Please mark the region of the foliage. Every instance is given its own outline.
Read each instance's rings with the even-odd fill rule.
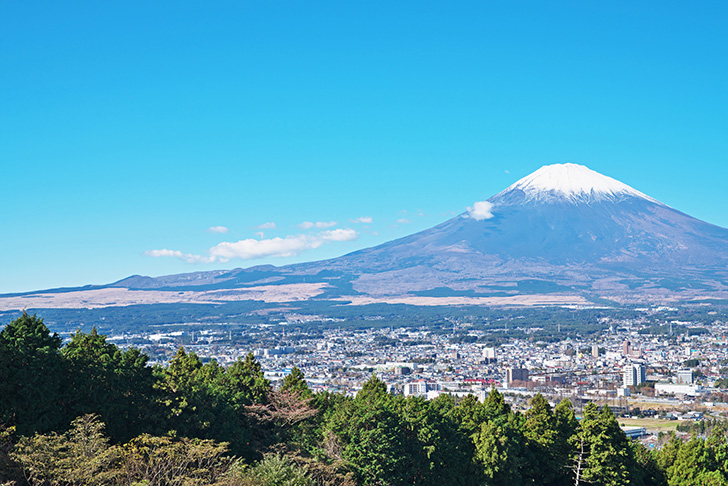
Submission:
[[[212,484],[228,469],[229,461],[223,457],[228,445],[209,440],[191,439],[172,440],[168,437],[156,437],[148,435],[142,435],[123,445],[113,448],[110,453],[118,457],[115,468],[110,474],[115,484],[140,484],[173,486],[202,485]]]
[[[240,462],[236,462],[225,475],[222,482],[226,486],[315,486],[315,482],[308,473],[298,466],[292,459],[280,455],[268,454],[259,463],[252,467],[246,465]]]
[[[309,398],[313,395],[306,382],[304,374],[298,367],[294,366],[289,374],[284,377],[281,387],[281,391],[293,392],[294,393],[300,393],[302,397]]]
[[[31,484],[63,485],[68,484],[101,484],[105,482],[100,472],[107,468],[112,459],[108,452],[108,438],[103,434],[104,424],[94,415],[85,415],[74,420],[69,430],[63,434],[35,435],[31,437],[22,437],[11,457],[22,465],[26,480]]]
[[[0,398],[0,423],[10,424],[16,427],[18,434],[26,435],[39,431],[45,432],[57,429],[67,424],[72,417],[63,406],[62,393],[64,380],[67,375],[66,365],[61,356],[60,351],[62,340],[55,334],[51,335],[43,320],[34,315],[30,316],[24,312],[21,317],[9,323],[0,333]]]
[[[114,440],[130,440],[136,430],[149,429],[154,422],[157,411],[155,407],[154,379],[152,369],[147,366],[147,357],[134,348],[124,352],[114,345],[107,342],[105,336],[98,334],[95,328],[87,335],[79,331],[73,334],[71,340],[62,350],[62,355],[68,364],[69,370],[67,388],[73,392],[67,394],[66,402],[74,415],[90,413],[97,413],[107,425],[108,432]]]
[[[610,409],[587,404],[579,422],[568,399],[552,407],[542,395],[534,396],[526,413],[514,412],[502,394],[493,388],[482,403],[472,395],[456,400],[445,394],[433,400],[392,395],[385,383],[373,374],[354,398],[332,393],[312,393],[301,370],[294,367],[278,391],[272,389],[252,353],[225,367],[214,361],[204,364],[196,354],[180,348],[166,367],[148,367],[148,357],[135,349],[121,351],[94,328],[90,333],[75,332],[65,347],[36,316],[22,315],[0,332],[0,434],[0,480],[37,485],[328,485],[537,485],[560,486],[575,484],[668,486],[728,484],[728,443],[725,423],[718,421],[695,422],[690,431],[710,437],[682,441],[672,432],[659,451],[650,451],[626,438]]]
[[[634,461],[627,437],[621,430],[611,410],[606,405],[600,412],[594,403],[590,403],[585,407],[583,418],[579,424],[577,436],[586,453],[582,475],[583,482],[592,483],[597,482],[606,486],[629,485],[632,474],[631,468]]]

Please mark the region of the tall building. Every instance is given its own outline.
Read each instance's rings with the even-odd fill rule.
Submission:
[[[421,379],[423,380],[418,380],[407,383],[404,387],[404,396],[427,396],[427,392],[433,390],[440,391],[441,387],[438,383]]]
[[[630,348],[631,344],[630,341],[625,341],[623,344],[623,356],[628,356],[630,355],[631,347]]]
[[[496,361],[496,349],[493,347],[486,347],[485,349],[484,347],[483,357],[485,362],[488,363],[495,363]]]
[[[506,380],[509,384],[515,381],[528,381],[529,377],[529,373],[527,369],[521,368],[507,368],[506,373]]]
[[[638,385],[646,381],[646,369],[644,365],[640,364],[630,364],[625,366],[623,373],[624,385],[625,387]]]
[[[592,345],[591,351],[592,357],[596,359],[599,358],[599,349],[598,345]]]

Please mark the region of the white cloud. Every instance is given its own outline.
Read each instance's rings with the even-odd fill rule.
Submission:
[[[250,259],[269,257],[288,257],[297,255],[306,250],[315,249],[327,243],[334,242],[352,241],[358,237],[358,233],[351,229],[337,229],[322,232],[316,235],[295,235],[282,238],[278,237],[270,239],[257,240],[253,239],[247,239],[234,242],[223,242],[211,248],[209,252],[212,257],[221,261],[226,261],[233,258]]]
[[[175,257],[189,263],[203,263],[226,262],[234,258],[246,259],[255,259],[269,257],[288,257],[297,255],[306,250],[315,249],[327,243],[352,241],[358,238],[359,233],[352,229],[337,229],[324,231],[314,235],[301,234],[288,236],[284,238],[277,237],[268,239],[246,239],[235,242],[223,242],[208,249],[208,256],[187,254],[174,250],[150,250],[145,253],[153,257]]]
[[[324,222],[318,221],[320,222],[313,222],[305,221],[298,225],[301,229],[312,229],[310,228],[324,229],[332,227],[338,224],[336,221]]]
[[[355,230],[346,228],[348,229],[338,229],[325,231],[319,234],[318,236],[326,241],[351,241],[355,240],[358,236],[358,234]]]
[[[213,226],[209,228],[208,227],[208,231],[213,233],[217,233],[224,234],[229,232],[229,228],[222,226]]]
[[[160,249],[162,250],[150,250],[145,252],[146,255],[154,257],[173,257],[178,258],[188,263],[211,263],[216,260],[212,257],[207,257],[199,255],[184,253],[180,251],[176,250]]]
[[[273,222],[267,222],[257,226],[256,229],[264,230],[265,229],[274,229],[276,228],[276,224]]]
[[[470,217],[478,221],[483,220],[490,219],[494,216],[492,212],[493,204],[487,201],[480,201],[474,203],[472,207],[467,207],[468,214]]]
[[[407,224],[412,223],[412,221],[405,218],[401,218],[396,221],[396,222],[400,224]]]
[[[357,218],[349,220],[353,223],[357,223],[370,224],[373,222],[373,218],[370,216],[362,216]]]

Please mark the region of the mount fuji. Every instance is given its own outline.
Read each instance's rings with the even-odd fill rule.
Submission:
[[[728,282],[728,230],[690,217],[616,180],[575,163],[545,166],[464,213],[435,227],[403,238],[328,261],[294,266],[299,271],[319,269],[336,270],[356,275],[353,288],[371,296],[401,295],[405,293],[434,296],[490,294],[494,292],[568,294],[597,296],[624,302],[658,300],[680,300],[725,294]]]
[[[468,211],[425,231],[333,259],[278,267],[268,266],[157,277],[134,276],[106,286],[34,295],[42,300],[33,305],[33,295],[23,295],[25,307],[57,307],[57,294],[72,300],[84,299],[86,305],[99,307],[137,303],[214,303],[248,300],[280,303],[309,300],[332,301],[344,304],[395,303],[418,305],[588,305],[607,300],[619,303],[665,303],[728,298],[728,231],[684,214],[616,180],[576,164],[546,165],[485,201],[476,202]],[[12,308],[12,296],[0,297],[0,310]]]

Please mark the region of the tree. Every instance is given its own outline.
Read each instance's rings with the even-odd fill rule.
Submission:
[[[68,424],[71,418],[62,396],[62,388],[65,383],[66,370],[60,352],[62,340],[57,334],[52,334],[37,315],[30,316],[24,312],[21,317],[10,322],[0,333],[0,398],[0,423],[16,425],[19,435],[31,435],[35,432],[46,432],[59,429]]]
[[[557,483],[567,477],[567,463],[560,454],[559,447],[562,445],[559,436],[557,421],[547,400],[539,393],[531,401],[531,407],[525,414],[524,435],[528,441],[527,445],[530,450],[528,465],[528,476],[535,481],[548,485]]]
[[[720,474],[714,474],[715,472],[719,473],[713,449],[707,446],[704,440],[694,436],[689,441],[681,446],[677,453],[677,457],[672,465],[668,470],[668,482],[669,486],[684,486],[700,484],[705,484],[709,478],[717,485],[726,483],[725,478]]]
[[[447,414],[441,414],[433,402],[417,397],[404,398],[400,396],[390,399],[394,411],[400,419],[404,436],[403,444],[402,471],[400,475],[404,484],[416,484],[426,486],[439,486],[444,484],[457,485],[477,485],[482,477],[472,460],[474,448],[469,437],[460,430],[457,423]]]
[[[359,483],[366,486],[382,484],[398,485],[405,484],[403,477],[407,475],[403,468],[405,452],[405,437],[404,424],[396,412],[392,401],[394,397],[386,392],[386,385],[373,375],[364,385],[354,400],[345,402],[330,415],[323,434],[325,439],[335,446],[329,448],[333,453],[338,455],[347,462]]]
[[[227,369],[220,385],[222,392],[226,399],[235,410],[241,413],[244,412],[244,407],[254,404],[262,404],[267,402],[267,395],[270,390],[270,383],[265,379],[261,366],[252,353],[248,353],[244,359],[239,359],[231,366]]]
[[[222,485],[259,486],[316,486],[314,480],[290,458],[276,454],[268,454],[254,466],[250,467],[240,462],[235,463],[224,476]]]
[[[150,428],[155,420],[158,413],[154,406],[155,395],[153,370],[147,366],[148,357],[136,349],[130,349],[123,353],[116,345],[106,342],[106,337],[93,328],[90,333],[77,332],[72,335],[71,340],[62,350],[62,355],[66,359],[70,372],[68,376],[66,398],[72,413],[76,415],[95,413],[107,424],[108,433],[114,441],[126,441]]]
[[[474,395],[470,394],[463,398],[451,413],[461,428],[467,436],[471,437],[480,430],[481,424],[487,420],[484,406],[480,403]]]
[[[667,486],[667,480],[665,471],[660,468],[654,454],[649,451],[644,445],[637,441],[632,441],[631,445],[635,459],[635,479],[636,484],[646,486]]]
[[[523,484],[522,469],[522,449],[517,432],[509,422],[498,423],[489,421],[482,424],[480,431],[475,438],[475,445],[476,449],[475,460],[481,465],[488,484],[495,486],[515,486]]]
[[[171,434],[184,437],[227,441],[239,445],[248,441],[248,437],[244,433],[243,417],[242,412],[236,413],[218,383],[225,375],[221,373],[216,363],[204,365],[194,352],[187,353],[184,348],[180,348],[168,367],[161,370],[157,387],[160,389],[162,405],[166,411],[166,423]]]
[[[561,484],[574,484],[574,466],[578,460],[576,447],[578,442],[579,448],[579,453],[582,453],[581,442],[576,436],[577,432],[578,424],[571,401],[567,399],[563,399],[554,409],[554,416],[558,433],[555,448],[555,454],[559,463],[566,465],[571,465],[572,467],[566,466],[563,471],[564,477],[562,477]]]
[[[76,485],[118,485],[129,486],[142,484],[172,486],[215,484],[229,466],[230,460],[223,457],[227,450],[227,446],[210,440],[190,439],[184,438],[177,440],[167,437],[157,437],[144,434],[124,444],[111,446],[104,432],[104,424],[94,415],[85,415],[74,420],[69,430],[63,434],[36,435],[21,438],[13,456],[23,467],[26,481],[30,484],[57,486]]]
[[[471,435],[475,446],[475,461],[482,466],[482,471],[489,484],[514,486],[522,484],[526,451],[524,446],[525,440],[522,433],[523,427],[523,417],[512,413],[510,407],[505,401],[504,397],[496,389],[492,389],[479,409],[473,406],[473,412],[482,419],[478,429]]]
[[[221,479],[230,466],[230,459],[223,457],[227,451],[227,444],[208,440],[183,438],[175,440],[169,437],[159,437],[143,434],[127,443],[113,448],[109,452],[115,456],[115,466],[106,474],[110,479],[109,484],[136,486],[146,484],[152,486],[180,486],[218,484],[216,480]]]
[[[22,465],[26,479],[31,484],[48,484],[53,485],[76,484],[90,485],[103,483],[101,472],[109,468],[113,458],[108,454],[109,448],[108,439],[104,434],[104,425],[96,415],[87,415],[76,418],[71,424],[71,428],[64,434],[37,435],[21,438],[12,457]]]
[[[578,436],[586,451],[581,479],[587,483],[597,483],[606,486],[620,486],[629,484],[632,476],[631,468],[634,461],[627,437],[621,429],[610,409],[606,405],[600,413],[597,407],[592,401],[584,409],[584,416],[580,423]]]
[[[285,376],[282,383],[281,390],[298,394],[303,398],[310,398],[312,395],[311,391],[306,383],[304,374],[298,367],[294,366],[289,374]]]
[[[669,438],[659,451],[656,458],[657,464],[662,471],[668,471],[676,461],[678,456],[679,451],[683,445],[682,441],[678,439],[674,431],[670,431]]]
[[[375,401],[380,401],[383,396],[387,394],[387,385],[373,374],[362,386],[362,389],[357,394],[356,399],[360,401],[366,401],[370,400]]]

